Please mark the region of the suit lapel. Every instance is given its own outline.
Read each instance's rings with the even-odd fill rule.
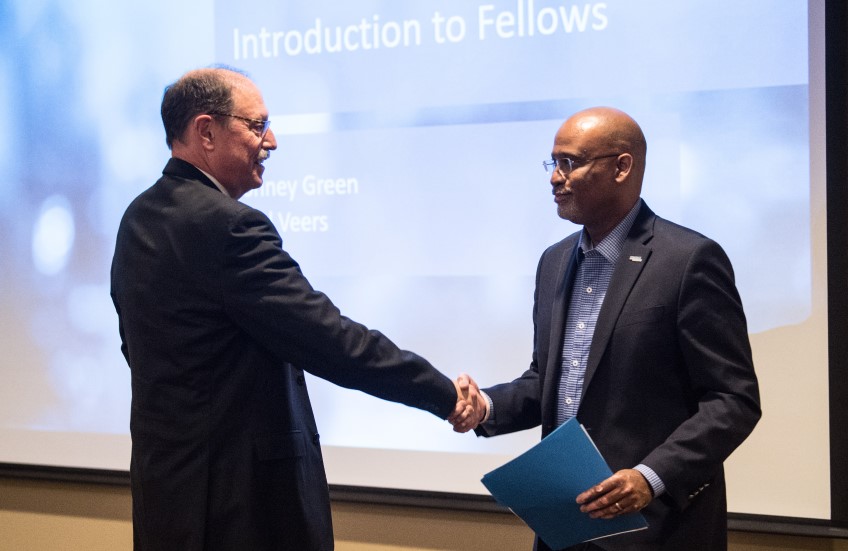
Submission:
[[[559,266],[557,267],[556,292],[551,314],[549,342],[549,348],[547,352],[547,362],[542,389],[543,417],[550,414],[551,424],[555,414],[561,368],[561,352],[565,320],[567,315],[566,310],[573,285],[577,268],[577,260],[580,240],[579,236],[569,253],[562,255]]]
[[[653,234],[654,214],[643,201],[642,208],[625,240],[621,253],[616,263],[596,324],[590,349],[587,367],[581,395],[585,394],[605,352],[610,338],[621,311],[632,289],[650,258],[651,248],[647,245]]]

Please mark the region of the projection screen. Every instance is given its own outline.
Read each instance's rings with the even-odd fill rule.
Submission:
[[[611,105],[629,112],[642,126],[650,146],[643,198],[658,214],[715,238],[729,252],[745,308],[763,395],[764,418],[751,437],[727,462],[731,512],[830,520],[824,136],[824,3],[820,1],[677,2],[669,0],[582,2],[560,0],[235,2],[230,0],[138,3],[0,0],[1,27],[0,88],[0,321],[0,463],[114,470],[129,469],[129,371],[120,353],[116,316],[110,301],[108,275],[118,222],[128,202],[157,179],[169,155],[158,113],[163,88],[187,70],[221,62],[247,71],[262,89],[280,147],[266,164],[265,184],[242,200],[268,214],[314,287],[328,294],[345,315],[387,334],[402,347],[420,353],[451,377],[468,371],[482,386],[510,380],[528,368],[531,350],[534,273],[544,248],[579,228],[558,218],[541,161],[549,157],[555,131],[568,114],[592,105]],[[539,441],[539,430],[492,439],[456,434],[433,416],[312,379],[308,382],[332,484],[485,495],[480,477]]]

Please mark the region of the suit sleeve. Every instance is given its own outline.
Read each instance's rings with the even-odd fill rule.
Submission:
[[[236,213],[230,223],[228,234],[223,237],[219,260],[220,273],[212,275],[225,309],[242,330],[283,361],[293,363],[317,376],[344,387],[360,390],[377,397],[425,410],[445,419],[452,412],[456,401],[456,392],[453,382],[416,354],[400,349],[385,336],[343,316],[327,296],[313,289],[294,260],[283,249],[279,234],[265,215],[253,209],[245,208]]]
[[[129,365],[129,353],[124,330],[123,322],[121,316],[121,309],[116,297],[116,296],[113,290],[110,295],[117,314],[118,316],[119,332],[121,343],[120,349],[128,365]]]
[[[695,406],[690,417],[673,432],[662,445],[651,452],[643,461],[657,473],[666,485],[667,491],[681,506],[685,505],[689,491],[705,481],[705,477],[718,471],[726,458],[751,432],[761,416],[759,394],[741,301],[735,286],[731,264],[723,250],[714,242],[707,240],[692,253],[685,270],[679,296],[677,326],[679,343],[686,375],[689,379]]]

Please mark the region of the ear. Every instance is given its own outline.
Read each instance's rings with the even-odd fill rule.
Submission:
[[[616,183],[623,183],[629,178],[633,170],[634,159],[631,153],[623,153],[618,157],[616,166],[615,179]]]
[[[190,129],[198,140],[203,149],[209,151],[214,150],[215,146],[215,130],[212,117],[206,113],[195,117],[190,126]]]

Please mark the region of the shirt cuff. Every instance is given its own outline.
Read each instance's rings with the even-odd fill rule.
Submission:
[[[658,497],[664,493],[666,488],[664,483],[658,475],[649,467],[643,464],[640,464],[633,468],[637,470],[645,477],[652,489],[654,497]]]
[[[479,393],[486,401],[488,406],[486,413],[484,417],[481,421],[480,424],[486,423],[489,419],[493,417],[494,411],[494,405],[492,399],[484,392],[480,389]]]

